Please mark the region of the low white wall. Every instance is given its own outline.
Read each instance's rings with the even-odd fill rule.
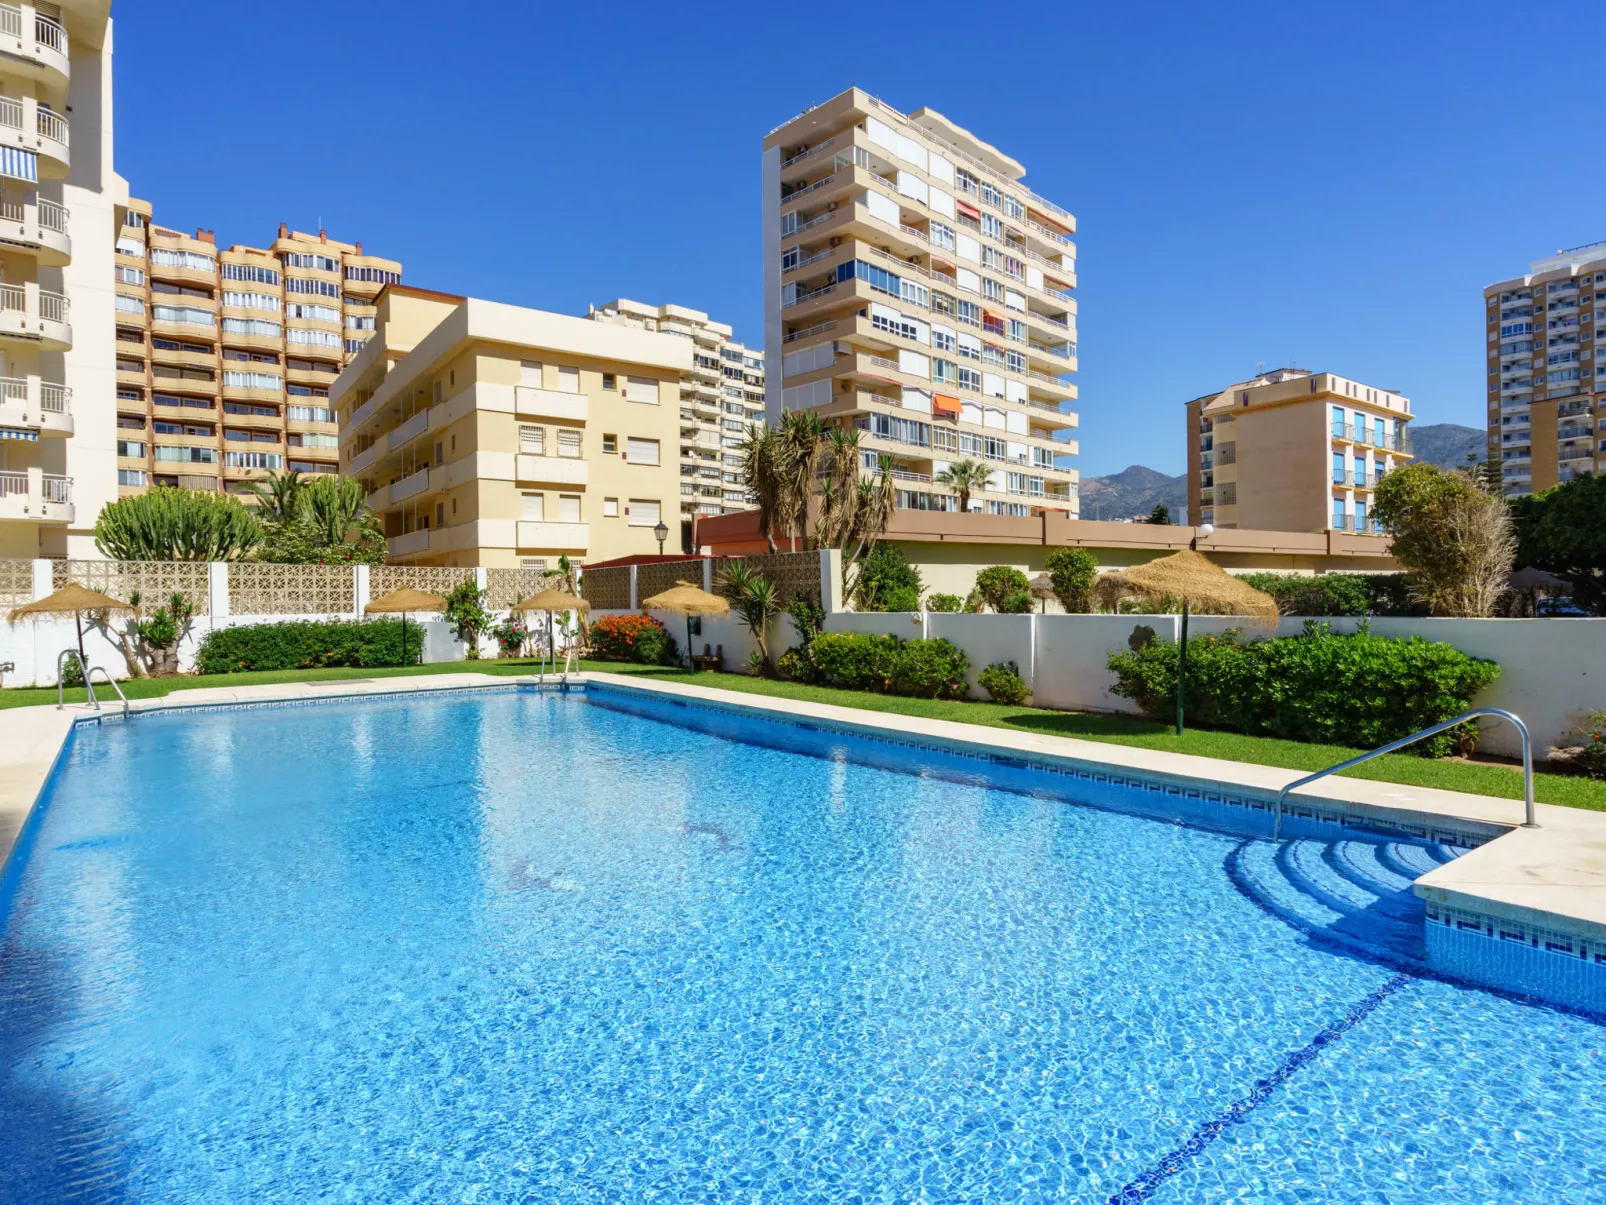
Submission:
[[[928,638],[945,639],[966,651],[970,662],[969,678],[972,697],[987,698],[987,693],[976,686],[976,676],[993,662],[1015,662],[1028,687],[1033,686],[1035,677],[1035,647],[1034,628],[1037,617],[1032,615],[1008,615],[935,613],[928,616],[926,627]]]
[[[710,654],[718,653],[722,656],[721,667],[728,672],[745,672],[751,654],[757,650],[757,643],[745,622],[733,614],[700,616],[701,632],[691,637],[691,652],[702,656],[705,645]],[[791,616],[783,613],[772,620],[767,637],[771,658],[778,658],[799,640]],[[687,616],[677,612],[650,610],[646,612],[665,626],[683,654],[687,651]],[[638,613],[623,609],[600,609],[589,614],[591,623],[604,616]]]
[[[893,635],[904,640],[925,637],[925,625],[930,617],[918,612],[836,612],[824,616],[824,630],[835,633],[858,633],[874,635]]]
[[[1074,710],[1138,713],[1137,705],[1108,691],[1116,679],[1106,666],[1110,652],[1129,647],[1130,638],[1140,626],[1151,628],[1160,640],[1174,640],[1177,618],[1164,615],[1125,616],[1117,615],[1061,615],[1038,616],[1035,625],[1036,651],[1032,703],[1037,706]]]

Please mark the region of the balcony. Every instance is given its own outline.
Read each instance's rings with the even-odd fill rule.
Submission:
[[[72,348],[72,331],[68,321],[70,311],[68,299],[63,294],[41,289],[35,282],[22,284],[0,284],[0,337],[22,340],[48,351],[66,351]]]
[[[520,453],[516,457],[515,475],[519,482],[548,483],[560,485],[585,485],[589,483],[588,461],[580,458],[529,454]]]
[[[39,263],[49,266],[64,266],[71,261],[71,242],[68,232],[69,212],[65,207],[44,198],[37,198],[35,193],[20,194],[12,193],[0,198],[0,237],[6,244],[25,247],[34,253]]]
[[[515,389],[515,413],[520,417],[537,417],[565,421],[585,422],[588,416],[588,399],[586,395],[518,385]]]
[[[556,522],[529,520],[520,520],[517,524],[517,545],[520,550],[584,551],[589,547],[589,533],[588,524],[581,522]]]
[[[44,472],[36,466],[25,470],[0,472],[0,520],[18,520],[39,523],[72,523],[76,516],[72,495],[73,478]]]
[[[43,381],[37,376],[0,378],[0,426],[37,431],[42,437],[69,437],[75,432],[71,411],[71,389],[62,385]]]
[[[387,539],[388,552],[391,558],[428,552],[430,545],[430,531],[426,527],[413,532]]]
[[[428,429],[430,412],[426,410],[414,415],[390,432],[387,439],[387,450],[395,453]]]
[[[46,106],[41,105],[32,97],[0,97],[0,146],[14,148],[36,156],[38,176],[44,179],[63,179],[70,173],[70,157],[68,147],[69,124],[65,117]]]
[[[54,74],[56,86],[64,86],[71,77],[67,32],[59,22],[39,13],[31,6],[0,4],[0,54],[4,54],[13,69],[41,78]]]
[[[348,471],[351,475],[358,475],[370,469],[377,460],[382,444],[376,443],[364,450],[355,454],[352,458]]]

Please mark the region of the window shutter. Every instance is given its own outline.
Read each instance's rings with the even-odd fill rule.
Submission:
[[[557,452],[560,457],[578,458],[582,456],[582,433],[574,430],[560,430],[557,434]]]
[[[659,404],[659,383],[657,379],[629,375],[623,395],[627,400],[638,403]]]
[[[544,517],[544,495],[537,493],[526,493],[521,496],[521,519],[528,521],[542,521]]]
[[[579,369],[574,367],[559,367],[558,371],[559,383],[559,391],[569,393],[580,393]]]
[[[541,362],[524,360],[520,363],[520,374],[519,385],[528,387],[541,388],[543,383]]]
[[[628,503],[628,525],[635,527],[655,527],[660,520],[660,502],[656,500],[645,500],[631,498]]]
[[[559,495],[559,521],[569,523],[579,523],[581,515],[579,495]]]
[[[544,454],[544,429],[538,426],[520,426],[520,452],[530,454]]]
[[[660,461],[659,456],[659,441],[628,436],[626,446],[626,457],[629,462],[635,464],[658,465]]]

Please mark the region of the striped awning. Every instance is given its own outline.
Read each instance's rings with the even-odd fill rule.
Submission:
[[[37,164],[37,157],[35,153],[10,147],[0,147],[0,176],[3,176],[35,183],[38,181]]]
[[[12,440],[37,441],[39,437],[38,432],[30,430],[0,427],[0,440]]]

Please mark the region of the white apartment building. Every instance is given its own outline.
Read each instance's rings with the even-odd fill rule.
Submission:
[[[117,497],[113,245],[128,202],[127,183],[112,170],[112,24],[106,2],[67,0],[60,4],[0,4],[0,391],[0,557],[94,557],[93,525],[102,506]]]
[[[955,511],[958,497],[938,479],[949,464],[964,458],[995,466],[984,488],[971,494],[971,510],[1024,517],[1049,508],[1078,516],[1078,472],[1060,463],[1079,449],[1061,436],[1077,427],[1077,415],[1062,408],[1078,394],[1066,377],[1077,370],[1074,216],[1022,184],[1023,164],[928,108],[904,114],[859,89],[851,89],[776,128],[763,142],[765,348],[782,363],[767,376],[766,409],[771,422],[790,409],[813,408],[827,425],[857,429],[866,473],[879,473],[882,457],[890,457],[900,508]]]
[[[680,517],[686,528],[684,550],[689,551],[690,523],[695,515],[711,516],[746,510],[752,504],[743,484],[740,447],[751,430],[765,419],[765,354],[733,339],[730,325],[711,321],[707,313],[676,305],[652,306],[622,298],[590,309],[591,319],[677,336],[693,342],[692,370],[682,375],[680,391]]]

